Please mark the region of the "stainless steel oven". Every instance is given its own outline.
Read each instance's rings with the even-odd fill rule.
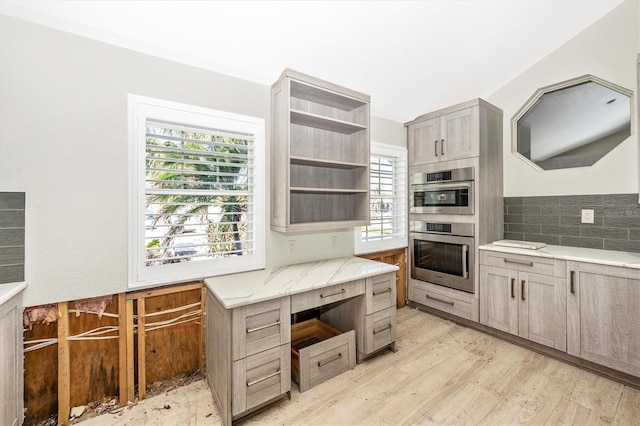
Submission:
[[[410,213],[469,214],[474,214],[474,171],[473,167],[431,172],[413,170],[411,174],[410,203]]]
[[[474,225],[470,223],[439,223],[433,222],[411,221],[410,246],[411,277],[415,279],[420,280],[474,294]]]

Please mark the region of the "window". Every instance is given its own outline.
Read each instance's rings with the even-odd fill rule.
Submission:
[[[407,246],[406,218],[407,200],[406,184],[407,154],[406,149],[400,147],[372,142],[371,147],[370,172],[370,222],[368,226],[356,228],[354,234],[354,245],[356,254],[360,254],[399,248]]]
[[[204,108],[130,95],[129,99],[130,139],[130,286],[149,286],[202,278],[211,276],[264,268],[264,135],[264,120]]]

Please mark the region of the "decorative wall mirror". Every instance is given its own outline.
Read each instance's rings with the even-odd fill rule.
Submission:
[[[632,91],[590,75],[580,77],[539,89],[512,119],[513,151],[543,170],[591,166],[631,135],[631,103]]]

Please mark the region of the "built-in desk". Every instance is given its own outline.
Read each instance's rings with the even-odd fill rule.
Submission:
[[[207,295],[206,354],[207,380],[225,425],[289,394],[291,383],[291,314],[322,306],[322,320],[343,331],[355,330],[358,363],[387,347],[395,350],[395,276],[396,266],[356,257],[345,257],[206,279]]]

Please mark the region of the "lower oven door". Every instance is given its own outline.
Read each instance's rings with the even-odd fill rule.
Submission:
[[[424,233],[411,233],[410,240],[411,274],[412,278],[464,291],[470,293],[474,293],[474,238]]]

